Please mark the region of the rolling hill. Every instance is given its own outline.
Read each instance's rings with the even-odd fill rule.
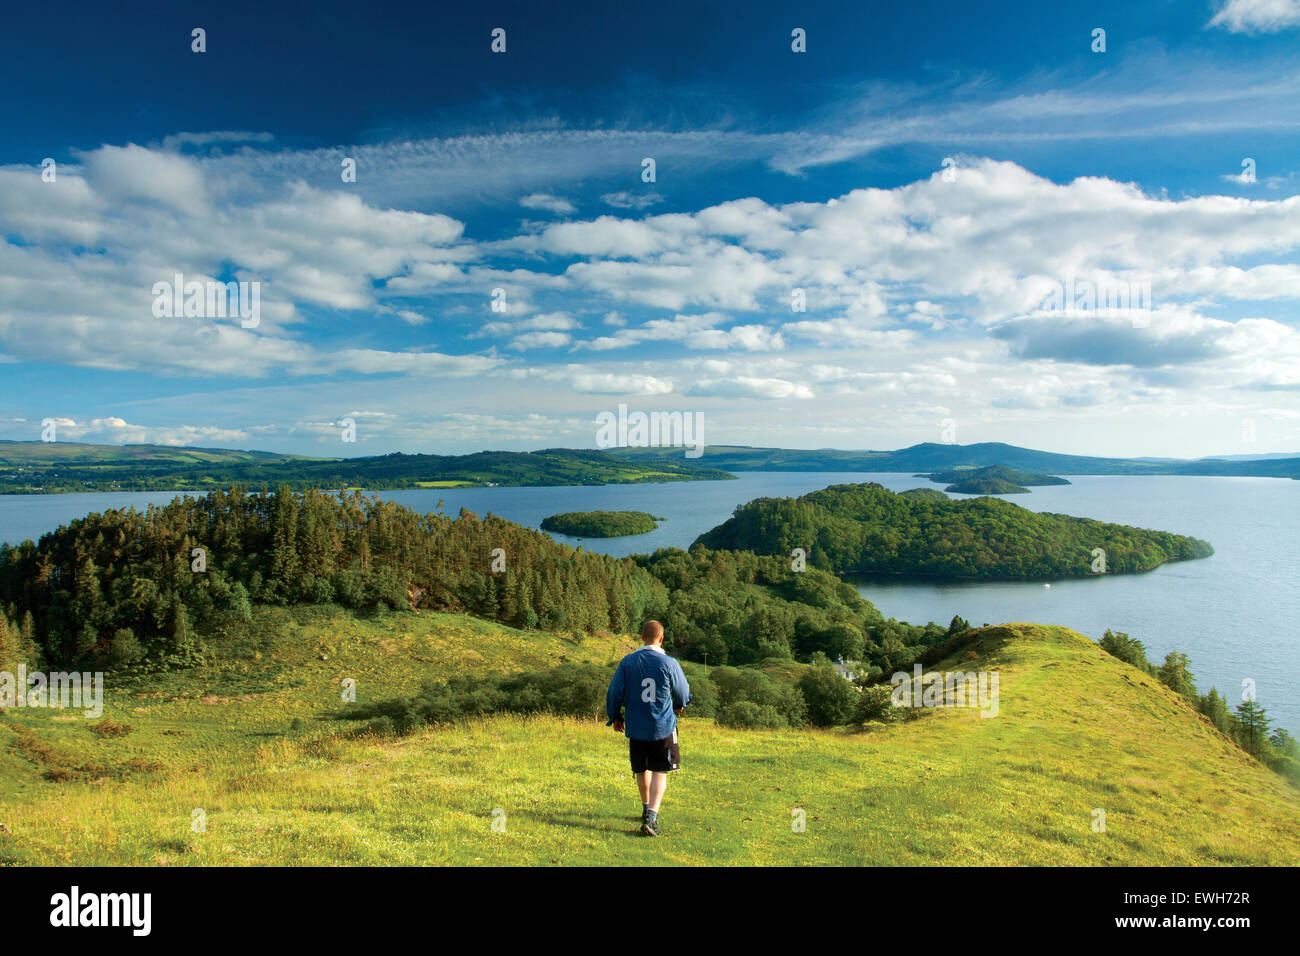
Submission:
[[[108,446],[58,442],[0,442],[0,494],[104,491],[206,491],[238,484],[254,487],[401,489],[503,485],[548,486],[733,479],[727,472],[679,460],[649,463],[633,462],[593,450],[550,449],[533,452],[485,452],[456,456],[393,453],[388,455],[348,458],[311,458],[263,452],[143,445]]]
[[[700,461],[707,461],[710,466],[731,471],[817,471],[934,472],[957,468],[999,465],[1030,472],[1083,475],[1190,475],[1213,476],[1300,477],[1300,457],[1251,459],[1247,460],[1203,459],[1192,460],[1106,458],[1053,453],[994,442],[965,445],[925,443],[894,451],[849,451],[829,449],[789,449],[716,445],[706,446]],[[623,448],[611,450],[613,454],[639,461],[671,460],[673,450],[660,448]]]

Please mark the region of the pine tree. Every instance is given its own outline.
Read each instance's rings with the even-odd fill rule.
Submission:
[[[90,622],[86,621],[77,636],[74,646],[74,655],[77,660],[83,660],[94,653],[99,643],[99,634]]]
[[[5,615],[0,612],[0,671],[8,670],[13,671],[19,661],[18,636],[9,623]]]
[[[1190,662],[1187,655],[1172,650],[1167,655],[1163,664],[1158,668],[1157,675],[1160,681],[1177,693],[1193,701],[1197,700],[1197,694],[1190,668]]]
[[[174,606],[171,638],[169,648],[172,665],[184,667],[197,663],[202,659],[194,634],[191,629],[188,612],[183,602],[177,600]]]
[[[1198,708],[1211,722],[1218,730],[1226,735],[1232,736],[1234,718],[1228,709],[1226,703],[1215,688],[1211,688],[1210,692],[1200,698]]]
[[[1266,755],[1268,732],[1272,722],[1265,710],[1254,699],[1242,701],[1236,709],[1240,723],[1238,736],[1242,747],[1249,753],[1261,759]]]
[[[36,667],[41,663],[42,656],[36,640],[36,629],[33,614],[29,610],[24,612],[19,628],[18,649],[20,660],[25,661],[29,666]]]

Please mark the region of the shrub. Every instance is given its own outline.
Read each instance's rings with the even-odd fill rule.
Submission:
[[[1108,628],[1102,639],[1098,642],[1100,647],[1115,657],[1138,668],[1149,673],[1153,672],[1152,666],[1147,659],[1144,644],[1139,640],[1131,638],[1126,632],[1113,632]]]
[[[692,699],[687,712],[693,716],[712,718],[716,717],[718,705],[718,691],[706,668],[689,662],[681,662],[690,687]]]
[[[760,705],[748,700],[736,700],[721,707],[717,714],[717,722],[723,726],[747,729],[777,729],[789,726],[786,718],[771,705]]]
[[[721,723],[724,709],[740,701],[749,701],[761,707],[770,707],[783,718],[788,726],[802,726],[808,719],[806,703],[799,688],[775,681],[764,672],[747,668],[719,667],[712,670],[711,677],[718,689],[718,718]]]
[[[892,704],[892,689],[887,685],[873,685],[864,688],[854,701],[852,719],[855,724],[861,725],[871,722],[889,722],[897,718],[896,708]]]
[[[88,728],[102,738],[127,736],[134,729],[128,724],[115,722],[108,718],[106,718],[95,724],[89,724]]]
[[[115,666],[128,666],[142,660],[146,653],[145,649],[136,638],[133,631],[128,628],[119,628],[114,633],[109,645],[109,655],[110,663]]]
[[[324,577],[312,577],[311,576],[305,587],[309,602],[315,604],[328,604],[333,602],[335,598],[335,588],[329,579]]]
[[[817,726],[830,726],[847,723],[851,719],[855,694],[852,684],[830,667],[821,666],[808,669],[800,679],[798,686],[806,702],[809,720]]]
[[[565,663],[551,668],[529,671],[514,675],[468,675],[456,676],[443,683],[429,685],[410,701],[387,705],[384,710],[400,728],[416,722],[441,723],[497,712],[562,714],[588,718],[601,718],[604,714],[605,693],[612,676],[612,668],[588,664]]]
[[[357,570],[350,569],[336,573],[333,578],[333,585],[337,600],[343,605],[355,608],[361,606],[365,599],[365,574]]]
[[[409,582],[407,576],[394,567],[382,566],[372,573],[367,582],[365,602],[367,606],[386,606],[394,610],[410,608],[409,591]]]
[[[509,678],[502,683],[503,709],[515,712],[542,712],[596,718],[604,714],[606,693],[613,671],[595,665],[566,663],[546,670],[528,672]]]

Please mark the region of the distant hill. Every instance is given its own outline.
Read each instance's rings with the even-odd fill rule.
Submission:
[[[926,473],[961,467],[1000,465],[1031,472],[1083,475],[1183,475],[1300,478],[1300,457],[1245,460],[1207,459],[1194,460],[1109,458],[1060,454],[994,442],[965,445],[924,443],[893,451],[810,450],[718,445],[706,446],[699,461],[730,471],[858,471]],[[611,448],[612,455],[645,461],[670,460],[674,449],[654,448]]]
[[[945,499],[894,493],[872,483],[837,485],[796,498],[760,498],[737,508],[731,518],[698,538],[696,543],[712,549],[745,550],[764,555],[790,555],[794,549],[804,549],[809,565],[828,571],[922,575],[958,579],[1035,579],[1093,575],[1098,552],[1104,552],[1105,573],[1144,572],[1166,562],[1210,556],[1214,549],[1206,542],[1190,537],[1057,514],[1037,513],[995,498]]]
[[[1196,460],[1201,461],[1260,461],[1282,459],[1291,459],[1300,458],[1300,452],[1292,452],[1288,453],[1244,454],[1206,456]]]
[[[486,451],[463,455],[405,454],[319,458],[260,451],[144,445],[107,445],[0,441],[0,494],[54,493],[98,491],[205,491],[238,483],[253,487],[393,489],[475,487],[490,485],[535,486],[578,485],[730,479],[740,471],[847,471],[933,473],[998,466],[1033,474],[1182,475],[1300,478],[1300,458],[1170,460],[1101,458],[1044,452],[1000,443],[961,445],[926,443],[895,451],[808,450],[709,445],[700,459],[683,460],[681,448],[545,449],[530,452]]]
[[[532,452],[487,451],[458,456],[393,453],[388,455],[347,458],[313,458],[264,452],[143,445],[112,446],[61,442],[0,442],[0,494],[102,491],[206,491],[238,483],[255,488],[287,485],[292,488],[364,488],[370,490],[508,485],[548,486],[733,479],[728,472],[681,460],[645,463],[615,457],[598,450],[549,449]]]

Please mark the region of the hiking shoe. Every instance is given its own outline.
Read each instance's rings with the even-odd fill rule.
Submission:
[[[640,833],[645,836],[656,837],[660,836],[658,819],[652,820],[647,816],[641,823]]]

